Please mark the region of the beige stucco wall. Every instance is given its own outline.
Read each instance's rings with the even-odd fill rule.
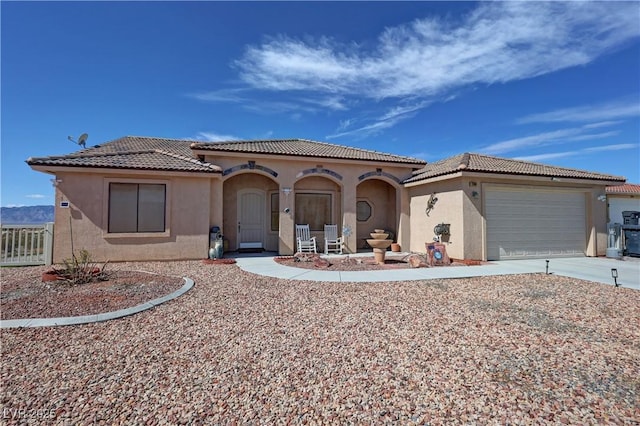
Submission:
[[[558,181],[552,181],[548,178],[540,178],[528,177],[524,179],[508,177],[460,173],[451,177],[436,179],[409,187],[410,205],[411,251],[425,253],[424,243],[433,241],[434,236],[433,229],[435,225],[442,222],[451,224],[451,236],[447,242],[447,252],[451,258],[486,260],[486,242],[483,200],[483,192],[491,188],[515,186],[521,189],[532,188],[551,190],[577,192],[584,194],[586,214],[585,235],[586,247],[585,256],[601,256],[605,254],[607,241],[606,228],[606,204],[597,198],[605,193],[605,184],[584,183],[584,181],[565,179]],[[438,201],[428,217],[425,212],[429,197],[434,192]]]
[[[295,193],[309,191],[327,191],[334,195],[333,209],[339,229],[346,226],[353,230],[352,235],[345,237],[345,251],[348,253],[357,251],[356,201],[360,194],[359,184],[366,183],[362,188],[374,187],[378,185],[384,189],[378,193],[384,197],[377,201],[387,205],[392,212],[387,212],[387,218],[383,218],[384,227],[392,229],[397,233],[401,227],[399,217],[408,222],[409,205],[405,190],[396,182],[409,176],[413,168],[385,164],[335,159],[308,159],[297,157],[243,154],[215,155],[205,151],[198,153],[205,156],[205,160],[217,165],[227,171],[224,177],[224,207],[223,211],[224,223],[223,232],[229,239],[231,250],[238,245],[232,240],[237,233],[231,228],[236,226],[237,193],[240,189],[253,187],[266,188],[270,191],[277,188],[280,195],[280,227],[276,242],[269,240],[268,250],[274,249],[282,255],[294,254],[295,250]],[[319,250],[323,247],[321,233],[317,233]],[[245,167],[249,161],[255,161],[251,168]],[[273,182],[274,186],[263,184],[268,181]],[[374,175],[360,179],[365,174]],[[215,193],[210,198],[215,203]],[[240,180],[233,180],[240,176],[245,176]],[[290,208],[289,213],[284,212],[285,208]],[[408,227],[405,222],[405,236]]]
[[[153,175],[109,174],[105,177],[97,174],[64,172],[55,175],[61,180],[56,189],[54,259],[56,263],[71,257],[71,237],[72,233],[74,250],[87,249],[96,261],[158,260],[203,258],[207,256],[210,213],[210,178],[202,178],[167,176],[160,178]],[[133,181],[141,183],[162,182],[167,184],[167,200],[169,207],[167,217],[168,235],[158,236],[131,236],[123,237],[107,233],[108,210],[107,205],[109,180],[122,181]],[[69,208],[60,207],[62,200],[71,203]]]
[[[460,181],[461,180],[445,180],[434,182],[428,185],[422,185],[410,188],[409,192],[410,200],[410,223],[411,235],[410,250],[413,252],[426,253],[425,243],[433,243],[435,235],[433,230],[436,225],[441,223],[450,224],[450,237],[442,239],[446,245],[447,253],[450,257],[461,259],[465,257],[465,242],[468,236],[465,231],[464,208],[469,206],[465,203]],[[428,201],[432,194],[439,199],[427,216],[426,212]]]
[[[451,224],[451,236],[446,240],[448,255],[454,258],[485,259],[485,223],[483,213],[483,192],[491,186],[512,185],[584,193],[587,218],[585,238],[587,242],[586,255],[593,256],[605,254],[607,239],[606,230],[607,212],[606,203],[599,200],[608,182],[598,183],[566,179],[552,181],[548,178],[522,178],[470,173],[466,172],[403,187],[396,182],[409,176],[411,168],[392,165],[342,160],[311,159],[283,156],[263,156],[235,154],[220,156],[209,155],[206,159],[228,171],[224,175],[176,173],[92,171],[61,170],[56,173],[59,182],[56,192],[54,263],[71,256],[70,223],[73,229],[74,249],[87,248],[98,261],[196,259],[207,256],[210,226],[220,225],[232,251],[237,247],[237,195],[240,190],[253,187],[264,191],[267,232],[265,248],[284,255],[295,253],[294,221],[295,215],[295,192],[300,191],[319,191],[332,193],[335,222],[341,227],[347,226],[354,232],[346,238],[346,252],[356,252],[373,228],[379,227],[393,231],[403,250],[425,253],[425,242],[433,242],[433,227],[441,222]],[[148,236],[132,235],[124,237],[107,233],[107,183],[110,179],[137,182],[165,182],[168,186],[167,234]],[[270,231],[270,193],[280,193],[279,232]],[[356,222],[356,201],[365,198],[374,206],[372,219],[364,223]],[[425,213],[427,201],[433,192],[439,200],[429,214]],[[242,168],[249,161],[255,161],[255,169]],[[70,201],[70,208],[60,208],[60,201]],[[323,238],[318,234],[320,250]]]
[[[608,241],[607,228],[607,209],[606,198],[605,194],[606,186],[602,186],[592,187],[590,191],[586,193],[587,197],[587,203],[591,205],[590,215],[587,217],[590,222],[588,225],[592,228],[591,233],[591,237],[588,241],[587,252],[587,256],[605,256]],[[604,202],[599,199],[600,196],[605,196]]]

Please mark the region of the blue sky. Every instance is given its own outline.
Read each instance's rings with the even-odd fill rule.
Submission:
[[[418,157],[430,162],[463,152],[475,152],[625,176],[629,182],[640,183],[640,3],[636,2],[468,2],[2,2],[1,6],[1,206],[53,204],[51,176],[33,171],[24,162],[29,157],[67,154],[78,149],[66,137],[89,133],[88,146],[131,135],[204,140],[302,138]]]

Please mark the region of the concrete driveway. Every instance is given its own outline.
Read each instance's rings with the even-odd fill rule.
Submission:
[[[626,257],[622,260],[597,257],[572,257],[568,258],[555,258],[549,259],[549,273],[613,285],[612,269],[616,269],[618,273],[617,281],[620,286],[640,290],[640,258]],[[545,259],[532,259],[530,260],[514,260],[490,262],[507,270],[514,270],[514,273],[545,271],[546,265]]]
[[[493,261],[481,266],[461,267],[445,267],[367,271],[340,271],[294,268],[282,265],[274,261],[274,254],[236,255],[232,252],[229,257],[236,258],[239,267],[246,271],[262,275],[286,279],[318,281],[359,282],[371,282],[458,278],[529,273],[545,273],[547,265],[545,259]],[[622,260],[587,257],[573,257],[569,258],[553,258],[549,260],[549,273],[611,285],[615,284],[611,275],[611,268],[618,270],[618,282],[620,286],[640,290],[640,258],[626,257]]]

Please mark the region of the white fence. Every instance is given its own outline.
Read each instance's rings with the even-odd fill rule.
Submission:
[[[0,225],[1,229],[0,266],[48,265],[52,264],[53,232],[53,223],[47,223],[36,225]]]

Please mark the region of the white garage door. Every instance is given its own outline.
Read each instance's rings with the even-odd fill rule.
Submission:
[[[518,191],[492,189],[485,192],[486,239],[488,260],[585,255],[586,246],[586,228],[585,197],[584,193],[574,192],[549,192],[532,190]]]

